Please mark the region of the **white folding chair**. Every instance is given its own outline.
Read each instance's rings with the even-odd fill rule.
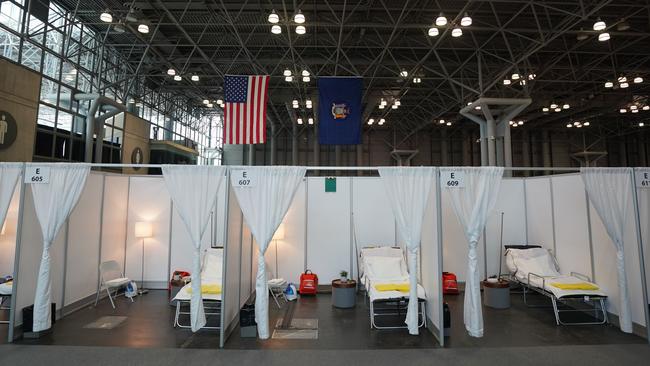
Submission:
[[[267,282],[267,286],[269,291],[279,309],[281,307],[279,299],[283,299],[285,303],[288,301],[284,292],[287,286],[287,281],[283,279],[272,279]]]
[[[119,265],[116,261],[112,260],[106,262],[102,262],[99,267],[100,273],[100,279],[98,285],[95,306],[96,306],[99,300],[100,292],[105,289],[107,293],[113,309],[115,309],[115,305],[113,297],[117,296],[118,290],[130,282],[129,278],[125,277]],[[111,295],[111,289],[115,289],[115,294]],[[133,302],[133,298],[129,299]]]

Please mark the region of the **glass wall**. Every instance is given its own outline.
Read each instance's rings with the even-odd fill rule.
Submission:
[[[30,68],[40,73],[42,77],[34,156],[35,160],[68,161],[83,161],[85,148],[85,121],[90,102],[77,102],[73,96],[78,93],[99,93],[127,106],[128,110],[151,123],[150,139],[170,140],[195,149],[200,153],[199,164],[213,163],[214,150],[221,151],[221,140],[212,136],[221,130],[221,118],[203,115],[185,96],[155,92],[146,86],[144,76],[132,77],[134,72],[121,54],[109,47],[103,47],[104,33],[99,33],[91,26],[81,23],[72,13],[50,1],[47,19],[40,19],[26,13],[26,0],[2,0],[0,4],[0,56]],[[103,158],[104,162],[121,162],[124,129],[124,115],[120,114],[106,121]],[[161,111],[174,111],[166,115]]]

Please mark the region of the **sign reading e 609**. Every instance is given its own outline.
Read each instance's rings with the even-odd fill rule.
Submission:
[[[231,180],[233,187],[250,187],[255,186],[256,182],[254,173],[248,170],[233,170],[232,173]]]
[[[50,176],[50,167],[27,166],[25,173],[24,182],[26,184],[48,184]]]
[[[635,173],[636,175],[636,184],[637,188],[650,188],[650,169],[636,169]]]
[[[462,188],[465,186],[464,181],[464,172],[458,171],[441,171],[441,179],[440,183],[442,188]]]

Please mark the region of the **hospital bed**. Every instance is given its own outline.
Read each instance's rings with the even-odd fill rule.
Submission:
[[[220,289],[222,285],[223,248],[212,248],[206,250],[203,256],[202,261],[201,278],[202,286],[208,285],[217,285]],[[191,328],[191,324],[183,324],[180,320],[181,315],[190,315],[190,302],[192,294],[191,289],[191,283],[188,283],[180,289],[173,299],[176,303],[176,308],[173,326],[180,328]],[[202,297],[206,319],[212,316],[217,316],[220,320],[222,298],[222,294],[202,293]],[[202,329],[219,330],[221,326],[209,326],[207,324]]]
[[[589,277],[572,271],[569,275],[559,273],[558,263],[548,250],[537,246],[510,248],[506,246],[506,265],[510,273],[510,280],[520,284],[523,290],[524,303],[528,306],[534,307],[540,305],[529,305],[527,299],[527,292],[533,291],[551,299],[557,325],[583,325],[606,324],[608,320],[605,304],[607,297],[596,284],[592,283]],[[568,321],[562,319],[561,313],[587,312],[594,315],[595,321]],[[568,305],[587,305],[587,308],[580,308]]]
[[[0,311],[9,310],[11,309],[10,302],[11,302],[12,290],[13,281],[7,281],[9,282],[0,283]],[[0,320],[0,324],[7,324],[10,322],[6,320]]]
[[[371,329],[396,329],[407,328],[407,325],[397,326],[379,325],[377,319],[384,317],[406,316],[409,298],[408,286],[409,280],[408,268],[401,249],[394,247],[366,247],[361,249],[358,262],[360,282],[366,290],[366,299],[369,304],[369,310]],[[419,327],[426,326],[425,295],[424,288],[419,284],[417,285],[418,301]],[[379,290],[377,287],[403,287],[407,285],[404,289],[394,290]]]

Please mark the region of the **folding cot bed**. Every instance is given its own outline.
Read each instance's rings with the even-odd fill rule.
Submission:
[[[510,279],[522,286],[524,302],[527,306],[540,306],[538,305],[529,305],[527,301],[527,292],[532,291],[550,297],[557,325],[583,325],[604,324],[608,323],[607,311],[605,305],[608,296],[601,291],[597,285],[591,282],[589,277],[575,272],[565,275],[561,274],[556,260],[547,250],[538,246],[523,247],[518,245],[517,248],[506,247],[506,265],[510,273]],[[562,320],[561,313],[575,313],[577,312],[586,312],[594,315],[595,321],[572,321]],[[571,303],[586,304],[588,308],[575,308],[567,305]],[[562,309],[559,305],[566,305]]]
[[[222,279],[223,253],[223,248],[212,248],[205,251],[202,261],[201,278],[202,288],[212,287],[217,290],[207,293],[203,289],[202,296],[206,318],[208,319],[212,316],[217,316],[220,320],[222,297],[221,293]],[[191,324],[182,324],[180,320],[181,315],[190,315],[189,307],[192,294],[191,282],[182,287],[173,299],[176,303],[176,311],[173,326],[180,328],[191,328]],[[202,329],[219,330],[221,326],[209,326],[207,324]]]
[[[371,329],[396,329],[407,328],[407,325],[397,326],[379,325],[377,319],[383,317],[400,317],[406,315],[409,298],[409,277],[408,268],[401,249],[394,247],[366,247],[361,249],[359,257],[359,270],[360,282],[365,287],[369,308]],[[419,284],[417,285],[418,301],[419,327],[426,326],[425,295],[424,288]]]
[[[11,309],[9,304],[11,300],[12,292],[12,287],[13,281],[8,281],[0,284],[0,311],[9,310]],[[0,324],[7,324],[10,322],[6,320],[0,320]]]

